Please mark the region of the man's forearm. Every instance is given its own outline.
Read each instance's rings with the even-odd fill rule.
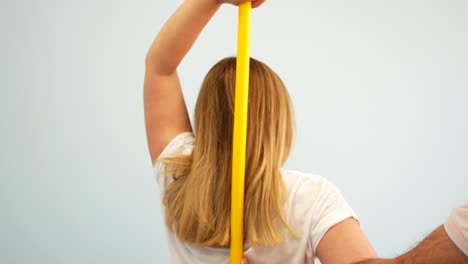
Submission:
[[[412,250],[401,256],[395,259],[397,264],[440,264],[444,263],[457,264],[468,264],[468,258],[460,251],[447,234],[443,226],[441,225]]]
[[[413,249],[406,253],[394,259],[372,259],[359,262],[354,264],[447,264],[468,264],[468,257],[464,255],[452,241],[447,234],[443,226],[440,226],[435,230],[418,245]]]

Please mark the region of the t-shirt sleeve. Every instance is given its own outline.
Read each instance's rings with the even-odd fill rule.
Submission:
[[[164,190],[167,186],[169,184],[173,181],[172,177],[164,175],[164,165],[160,162],[158,160],[164,157],[181,154],[186,155],[190,155],[193,149],[194,139],[193,133],[189,132],[183,132],[172,139],[161,153],[158,159],[153,166],[154,171],[157,182],[161,189]]]
[[[444,227],[448,235],[451,239],[464,254],[468,257],[468,199],[462,206],[452,209],[450,216],[444,224]]]
[[[324,178],[321,178],[318,187],[315,204],[312,210],[312,220],[309,235],[309,242],[312,246],[314,254],[321,240],[327,231],[332,227],[342,221],[349,218],[354,218],[358,220],[357,216],[343,197],[339,189],[336,187],[329,181]]]

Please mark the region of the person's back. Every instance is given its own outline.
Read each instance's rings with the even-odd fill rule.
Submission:
[[[221,5],[215,0],[186,0],[167,22],[156,38],[147,55],[144,95],[146,128],[150,153],[161,188],[172,263],[222,263],[228,261],[228,249],[230,237],[230,221],[231,147],[234,102],[235,58],[227,58],[216,64],[207,75],[200,91],[195,111],[195,133],[192,132],[177,73],[177,66],[193,44],[200,32]],[[375,253],[361,230],[354,214],[335,187],[322,177],[304,174],[281,169],[289,154],[293,138],[293,114],[286,88],[278,76],[266,65],[251,58],[245,187],[244,226],[245,252],[251,263],[312,263],[315,255],[324,263],[348,263],[374,257]],[[255,7],[261,4],[261,0],[252,3]]]
[[[246,241],[244,253],[249,259],[250,263],[313,263],[317,245],[327,230],[336,224],[350,217],[357,218],[335,187],[323,177],[317,175],[305,174],[297,171],[281,170],[281,174],[288,194],[288,198],[283,205],[287,221],[293,230],[302,235],[287,234],[283,243],[274,247],[270,246],[261,246],[253,247],[250,241]],[[174,263],[228,263],[229,252],[228,248],[216,247],[196,246],[190,243],[185,243],[179,240],[174,232],[167,230],[171,258]],[[171,141],[162,153],[162,157],[182,154],[187,155],[192,153],[194,140],[192,133],[185,132],[179,135]],[[156,162],[155,173],[162,192],[174,181],[171,175],[164,175],[164,165]]]

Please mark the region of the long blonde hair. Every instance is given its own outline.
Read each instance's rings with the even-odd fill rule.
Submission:
[[[225,247],[229,245],[230,233],[231,165],[236,62],[236,58],[226,58],[217,63],[207,74],[200,90],[195,110],[195,141],[193,154],[168,157],[162,159],[166,169],[165,175],[175,179],[166,189],[163,197],[166,213],[166,224],[177,236],[182,241],[204,246]],[[294,135],[294,118],[288,93],[283,83],[276,73],[263,63],[251,58],[250,63],[250,86],[245,180],[244,225],[244,238],[254,246],[261,245],[277,245],[283,241],[287,230],[294,232],[288,225],[284,215],[283,208],[287,193],[279,170],[289,156]]]

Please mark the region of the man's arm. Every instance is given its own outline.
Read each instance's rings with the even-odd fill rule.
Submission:
[[[443,226],[441,225],[412,250],[394,259],[372,259],[355,263],[356,264],[468,264],[468,258],[452,241],[446,232]]]

